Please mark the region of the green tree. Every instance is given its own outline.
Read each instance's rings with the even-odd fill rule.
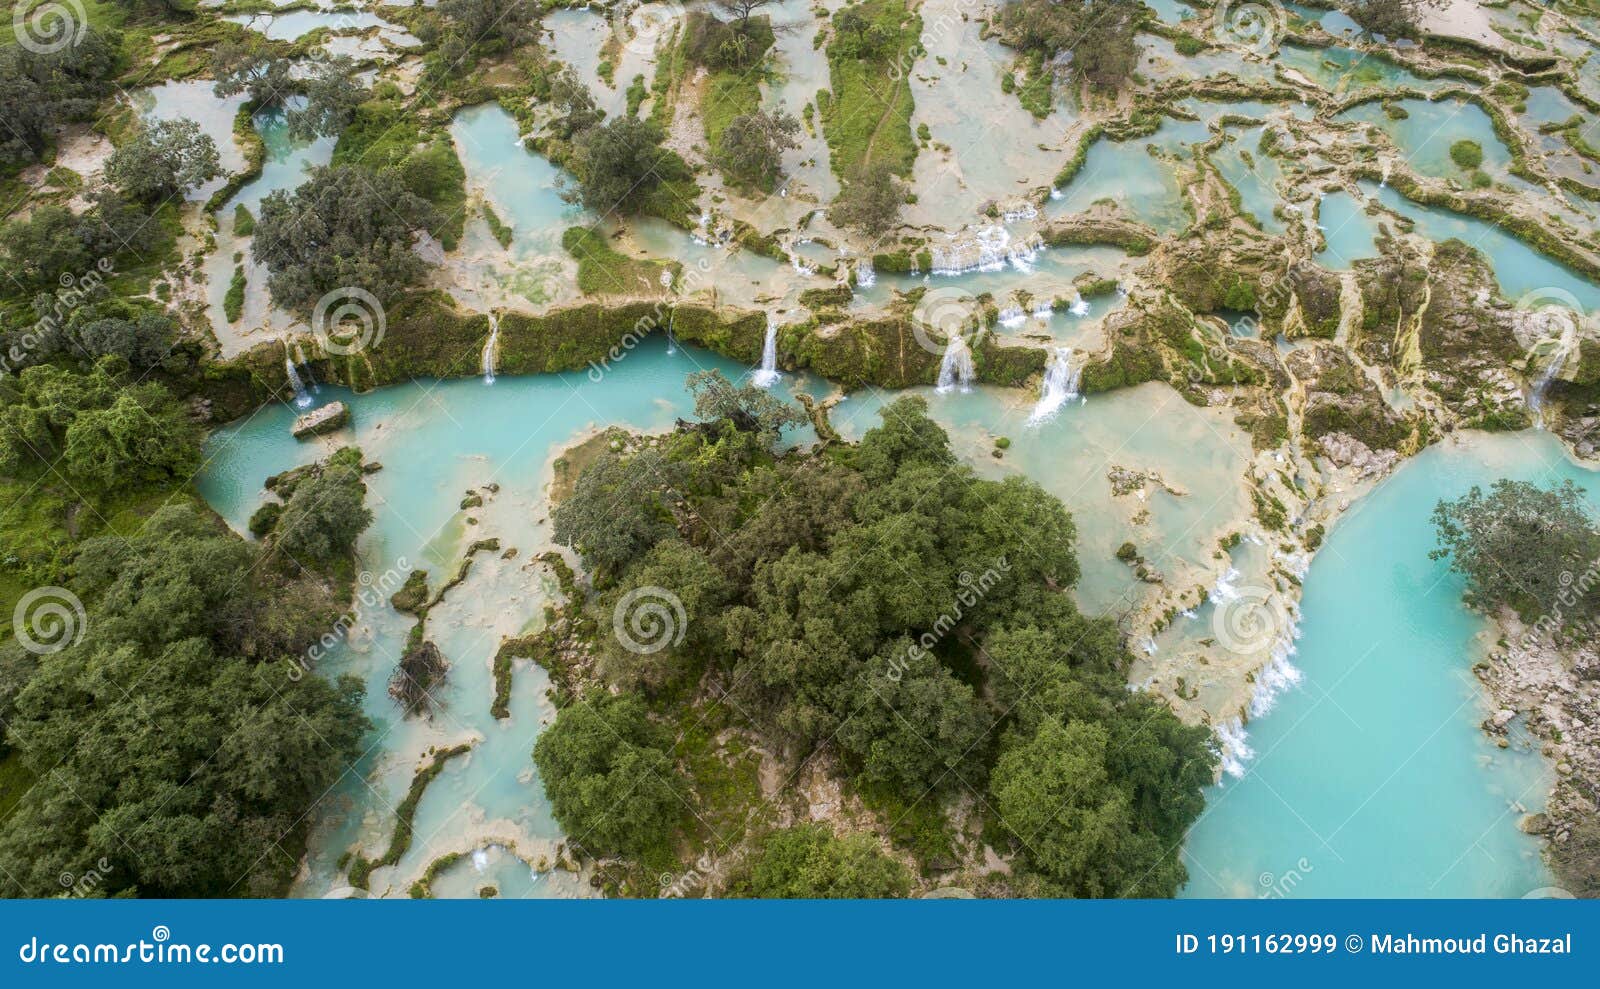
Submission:
[[[8,734],[37,781],[0,827],[0,892],[10,896],[59,896],[61,873],[102,875],[94,894],[175,897],[282,896],[297,866],[281,849],[292,846],[307,813],[358,756],[368,723],[361,712],[359,682],[290,675],[287,663],[246,659],[252,612],[295,599],[291,593],[256,598],[253,551],[210,514],[180,504],[160,509],[137,532],[86,541],[77,559],[75,587],[90,602],[91,618],[77,644],[41,658],[6,718]],[[313,619],[294,603],[294,621]]]
[[[899,223],[900,212],[905,200],[905,195],[889,164],[879,163],[867,167],[848,181],[829,212],[829,218],[837,225],[854,229],[873,237],[883,237]]]
[[[1527,622],[1551,615],[1561,627],[1592,620],[1596,612],[1594,569],[1600,559],[1600,531],[1581,490],[1569,480],[1544,490],[1528,482],[1500,479],[1486,493],[1476,485],[1458,499],[1438,502],[1431,516],[1440,546],[1429,555],[1434,559],[1449,559],[1451,568],[1466,580],[1466,602],[1489,614],[1504,606],[1513,609]]]
[[[342,463],[332,463],[296,484],[274,526],[275,547],[294,561],[305,564],[326,564],[350,555],[360,534],[370,525],[374,514],[364,506],[365,487],[358,469]]]
[[[651,722],[639,698],[602,694],[560,709],[555,722],[540,736],[532,753],[555,816],[570,842],[595,854],[639,854],[664,847],[684,811],[681,779],[668,752],[669,740],[663,731]]]
[[[782,829],[767,835],[744,877],[734,887],[733,894],[765,898],[809,899],[818,898],[898,898],[908,895],[912,878],[904,865],[882,853],[872,835],[857,833],[839,839],[821,824],[811,824]]]
[[[427,264],[411,249],[416,234],[434,220],[433,208],[407,188],[398,173],[390,169],[371,171],[356,165],[313,168],[307,181],[292,192],[277,190],[263,200],[252,244],[253,256],[269,270],[268,287],[275,302],[288,309],[309,311],[318,299],[334,289],[361,288],[387,304],[424,273]]]
[[[1114,783],[1107,770],[1108,732],[1099,724],[1046,719],[1029,736],[1008,738],[992,774],[991,792],[997,816],[1021,847],[1023,856],[1066,895],[1077,897],[1171,896],[1185,876],[1175,848],[1164,849],[1153,835],[1136,829],[1128,791]]]
[[[158,121],[146,124],[131,141],[116,149],[108,158],[105,169],[106,178],[135,200],[156,203],[178,196],[222,174],[218,152],[211,137],[203,133],[194,121],[185,119]]]
[[[807,421],[805,415],[793,404],[779,399],[769,391],[744,380],[739,386],[732,383],[717,369],[689,374],[685,384],[694,397],[695,415],[704,422],[713,423],[727,419],[739,430],[758,434],[764,442],[775,442],[783,429],[801,426]]]
[[[799,122],[785,110],[779,109],[771,113],[761,110],[735,116],[720,134],[717,161],[724,171],[744,184],[771,191],[782,171],[783,151],[798,148]]]
[[[595,567],[617,570],[675,531],[659,489],[666,485],[669,469],[661,455],[650,449],[626,457],[611,453],[602,456],[581,474],[572,494],[556,508],[552,516],[554,540],[579,550]]]
[[[576,197],[585,207],[602,214],[620,213],[624,215],[636,212],[660,184],[664,133],[658,124],[624,115],[579,133],[576,138],[574,168],[580,183]]]

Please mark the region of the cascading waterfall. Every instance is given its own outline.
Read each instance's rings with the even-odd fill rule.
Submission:
[[[312,398],[305,388],[293,358],[287,357],[285,363],[287,380],[294,394],[294,404],[300,408],[308,408],[312,403]]]
[[[481,360],[481,367],[484,383],[491,385],[495,383],[496,377],[495,371],[497,352],[497,341],[499,329],[499,320],[498,315],[490,312],[489,317],[491,331],[484,348]]]
[[[876,279],[875,269],[869,256],[855,265],[856,286],[863,289],[874,287]]]
[[[1067,401],[1078,397],[1082,369],[1073,365],[1071,348],[1063,347],[1055,349],[1044,375],[1040,398],[1030,415],[1026,424],[1036,426],[1053,419]]]
[[[996,224],[978,230],[972,241],[955,241],[945,246],[930,248],[931,274],[945,276],[958,276],[974,271],[989,273],[1002,271],[1008,266],[1025,273],[1033,271],[1035,259],[1043,249],[1042,239],[1035,235],[1019,246],[1013,246],[1010,232],[1003,226]]]
[[[1027,315],[1020,306],[1012,305],[1000,310],[998,320],[1001,325],[1009,329],[1021,326],[1026,321]]]
[[[320,388],[315,376],[308,363],[300,345],[297,342],[294,346],[294,363],[304,370],[304,383],[309,387],[309,391],[314,395],[320,394]]]
[[[676,342],[674,333],[675,319],[675,308],[669,316],[669,323],[666,330],[667,350],[668,357],[676,354]]]
[[[941,394],[947,393],[957,386],[962,393],[970,392],[975,375],[975,371],[971,353],[963,337],[958,334],[952,334],[942,357],[935,390]]]
[[[1556,330],[1554,334],[1535,345],[1536,349],[1546,350],[1550,354],[1547,364],[1532,385],[1528,402],[1537,419],[1542,408],[1544,395],[1551,384],[1561,372],[1573,353],[1577,352],[1579,339],[1577,317],[1567,309],[1549,308],[1534,315],[1545,331]]]
[[[1081,318],[1088,315],[1090,310],[1089,303],[1075,290],[1069,306],[1069,311],[1072,316]]]
[[[1041,321],[1047,321],[1053,316],[1053,303],[1049,300],[1041,300],[1035,302],[1032,309],[1032,315],[1034,319]]]
[[[776,347],[777,325],[776,320],[769,316],[764,342],[761,366],[752,375],[752,383],[761,388],[769,388],[779,380],[780,374],[776,368]]]

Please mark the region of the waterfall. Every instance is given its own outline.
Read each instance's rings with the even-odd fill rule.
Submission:
[[[869,257],[857,263],[855,267],[856,287],[864,289],[875,286],[876,276],[871,258]]]
[[[1547,351],[1550,356],[1544,369],[1533,382],[1528,405],[1537,416],[1542,407],[1544,394],[1578,348],[1579,340],[1577,316],[1569,310],[1552,306],[1536,312],[1533,317],[1544,331],[1556,331],[1538,343],[1533,348],[1535,352]]]
[[[1041,321],[1047,321],[1053,316],[1053,303],[1049,300],[1041,300],[1035,302],[1032,309],[1032,315],[1034,319]]]
[[[776,320],[769,316],[764,342],[761,366],[752,374],[752,383],[761,388],[769,388],[778,381],[780,375],[776,368],[776,347],[777,325]]]
[[[947,393],[954,387],[958,386],[963,393],[970,392],[975,372],[971,353],[963,337],[958,334],[952,334],[942,357],[937,380],[936,391],[941,394]]]
[[[499,320],[498,315],[490,312],[489,317],[491,331],[484,348],[481,361],[481,367],[484,383],[491,385],[495,382],[496,351],[499,328]]]
[[[675,308],[669,316],[669,324],[666,330],[667,348],[667,353],[669,357],[676,353],[676,343],[674,334],[675,316]]]
[[[304,384],[309,386],[309,391],[314,395],[320,394],[320,388],[313,372],[309,366],[300,343],[294,344],[293,359],[295,364],[304,371]]]
[[[287,380],[294,393],[294,404],[300,408],[308,408],[312,403],[312,398],[305,388],[293,358],[286,357],[285,363]]]
[[[1009,329],[1021,326],[1026,320],[1026,315],[1020,306],[1012,305],[1000,311],[997,319],[1001,325]]]
[[[1087,301],[1083,298],[1079,292],[1074,291],[1073,297],[1069,307],[1069,312],[1075,317],[1083,317],[1088,315],[1090,307]]]
[[[1068,400],[1078,397],[1082,368],[1074,368],[1071,348],[1061,347],[1055,349],[1044,375],[1040,398],[1026,422],[1030,426],[1037,426],[1054,418],[1061,408]]]

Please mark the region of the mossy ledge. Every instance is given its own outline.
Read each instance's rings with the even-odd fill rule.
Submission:
[[[329,354],[314,336],[264,343],[231,360],[210,365],[199,390],[213,403],[215,422],[235,419],[261,403],[286,394],[285,347],[298,346],[318,380],[365,391],[418,378],[470,377],[480,373],[479,356],[490,331],[489,316],[460,310],[441,292],[411,294],[386,308],[383,338],[357,354]],[[512,311],[501,314],[497,351],[498,373],[515,375],[598,369],[622,362],[640,341],[670,324],[677,339],[754,366],[760,359],[766,324],[766,313],[660,301],[638,301],[609,304],[590,303],[534,315]],[[891,315],[825,326],[806,321],[782,329],[778,349],[780,364],[789,371],[809,370],[851,389],[871,385],[895,389],[935,382],[940,356],[919,344],[909,316]],[[1046,353],[1038,348],[1002,346],[989,338],[974,349],[980,382],[1017,387],[1044,368]]]
[[[448,761],[471,750],[473,743],[464,743],[453,747],[435,752],[431,761],[416,771],[406,796],[397,808],[397,818],[387,849],[379,859],[369,860],[358,851],[352,855],[348,871],[349,882],[352,887],[366,889],[373,869],[397,864],[409,848],[413,834],[413,821],[417,807],[427,787],[443,770]]]

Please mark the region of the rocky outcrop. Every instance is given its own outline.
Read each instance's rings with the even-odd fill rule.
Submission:
[[[291,428],[292,435],[298,440],[335,431],[347,425],[350,420],[350,411],[343,402],[334,401],[296,418]]]

